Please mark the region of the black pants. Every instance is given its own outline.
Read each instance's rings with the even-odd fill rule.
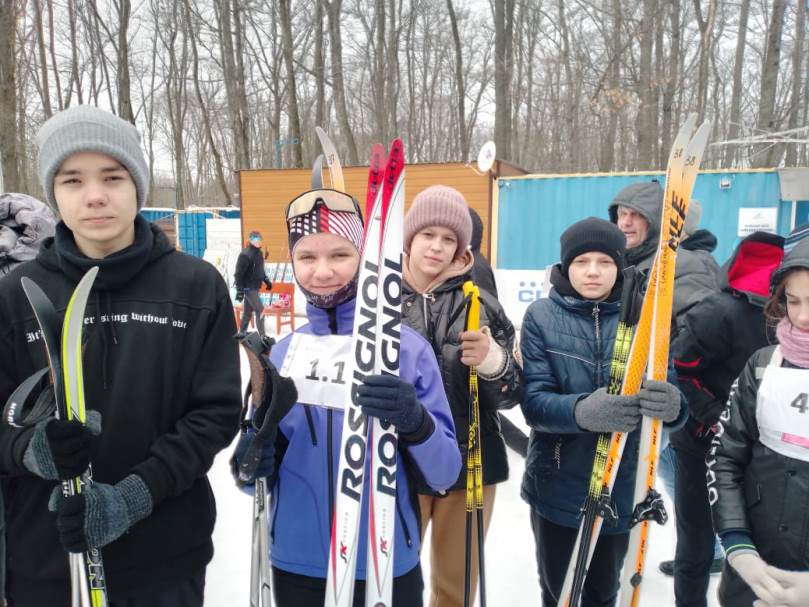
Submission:
[[[706,468],[704,457],[688,450],[675,448],[675,473],[677,490],[675,498],[675,505],[677,536],[674,571],[674,582],[676,603],[677,607],[706,607],[711,565],[714,557],[715,534],[713,530],[706,483]]]
[[[573,550],[578,530],[557,525],[541,517],[533,508],[531,514],[531,522],[536,544],[536,553],[543,607],[556,607]],[[582,607],[610,607],[615,604],[619,590],[621,569],[628,547],[629,533],[608,535],[602,534],[599,538],[585,582],[581,604]]]
[[[326,579],[305,576],[292,573],[273,567],[273,591],[276,607],[322,607],[325,599]],[[420,564],[402,576],[394,578],[393,587],[393,607],[422,607],[423,601],[424,586]],[[365,581],[356,581],[353,603],[353,607],[365,607]]]
[[[195,575],[182,581],[168,589],[158,591],[148,592],[133,598],[118,600],[113,596],[109,596],[109,607],[203,607],[204,600],[205,570],[204,568]],[[43,605],[36,605],[32,603],[16,601],[10,598],[8,603],[10,607],[46,607]],[[70,597],[66,596],[63,605],[66,607],[70,606]],[[48,607],[59,607],[59,603],[50,602]]]
[[[251,315],[255,315],[255,323],[256,329],[262,337],[265,333],[262,316],[263,308],[259,295],[259,289],[244,289],[244,295],[243,306],[240,324],[240,332],[246,332],[249,325]]]

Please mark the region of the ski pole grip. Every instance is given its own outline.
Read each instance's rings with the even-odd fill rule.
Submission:
[[[463,292],[465,296],[469,298],[469,302],[467,316],[466,329],[472,331],[472,330],[476,331],[480,329],[480,314],[479,287],[471,281],[466,281],[463,285]]]

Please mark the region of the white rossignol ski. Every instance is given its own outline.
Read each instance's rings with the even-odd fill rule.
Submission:
[[[660,242],[656,263],[656,276],[649,277],[656,282],[656,291],[647,375],[649,379],[663,381],[667,379],[676,256],[693,188],[711,129],[711,121],[706,121],[697,130],[668,172],[664,200]],[[650,531],[649,525],[650,519],[664,524],[666,517],[661,497],[654,488],[662,428],[662,420],[644,417],[641,426],[641,433],[629,545],[622,576],[620,605],[636,607],[640,604],[641,587]]]
[[[328,563],[325,607],[351,607],[354,593],[362,502],[365,479],[368,421],[356,400],[357,389],[368,375],[378,373],[381,368],[377,353],[379,333],[380,287],[381,246],[385,229],[383,222],[387,215],[383,195],[379,192],[371,213],[366,219],[366,235],[360,262],[356,308],[352,336],[351,351],[354,355],[341,436],[335,506]],[[401,142],[396,140],[391,148],[398,148],[397,163],[403,168]],[[390,158],[395,157],[392,149]],[[401,266],[400,257],[396,258]]]
[[[382,215],[383,231],[378,288],[377,335],[375,372],[399,376],[399,366],[401,327],[403,224],[405,196],[404,187],[404,154],[402,141],[397,139],[392,144],[382,184]],[[368,519],[368,545],[366,575],[366,607],[390,607],[392,603],[393,564],[396,517],[396,486],[398,434],[394,425],[372,417],[369,430],[369,449],[370,465]]]
[[[578,607],[580,596],[578,585],[583,584],[595,551],[605,517],[614,511],[611,502],[612,492],[629,433],[615,432],[611,437],[607,458],[601,476],[601,490],[600,505],[594,518],[583,517],[581,523],[558,603],[559,607]],[[646,370],[648,361],[654,311],[654,303],[657,293],[657,268],[659,261],[659,253],[652,267],[639,318],[635,328],[630,351],[624,374],[621,394],[629,395],[638,393]],[[696,115],[692,114],[687,119],[675,138],[667,166],[667,176],[681,168],[680,160],[696,123]],[[587,549],[586,559],[578,552],[583,549]]]

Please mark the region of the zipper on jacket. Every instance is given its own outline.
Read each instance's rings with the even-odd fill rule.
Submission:
[[[432,344],[435,350],[433,331],[429,318],[429,315],[427,306],[427,302],[429,299],[431,303],[435,303],[435,297],[431,292],[422,294],[423,309],[424,323],[425,329],[427,333],[426,337],[428,341]]]
[[[560,436],[557,441],[554,447],[554,453],[553,457],[557,467],[557,471],[561,469],[561,453],[562,439]]]
[[[592,314],[594,321],[596,342],[595,379],[595,385],[600,388],[602,384],[602,359],[601,346],[600,319],[600,311],[598,301],[594,305]]]
[[[311,438],[312,446],[317,446],[317,437],[314,422],[312,415],[311,410],[309,405],[303,405]]]
[[[404,515],[401,509],[400,501],[397,498],[396,503],[396,509],[398,514],[405,538],[408,547],[412,547],[413,543],[409,531]]]

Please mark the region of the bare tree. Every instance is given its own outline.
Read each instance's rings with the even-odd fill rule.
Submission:
[[[806,35],[806,17],[807,9],[806,2],[802,1],[797,3],[796,12],[795,35],[792,59],[792,84],[790,101],[788,111],[788,129],[796,129],[799,124],[801,109],[801,94],[803,86],[803,61],[806,54],[804,47]],[[794,167],[798,161],[798,150],[796,145],[789,145],[786,150],[785,165]]]
[[[695,14],[698,24],[700,32],[700,45],[698,74],[697,97],[697,106],[696,110],[700,120],[704,117],[707,96],[711,51],[713,46],[712,41],[712,37],[717,7],[717,0],[709,0],[707,12],[707,16],[703,16],[701,4],[701,0],[693,0]]]
[[[461,40],[458,28],[457,19],[452,0],[446,0],[452,31],[453,39],[455,50],[455,74],[457,93],[457,104],[458,130],[461,159],[466,160],[469,156],[469,145],[466,124],[465,99],[466,93],[464,82],[463,60]]]
[[[293,54],[293,42],[289,0],[279,0],[278,4],[283,46],[283,53],[286,69],[287,91],[287,100],[291,145],[293,156],[293,167],[303,167],[302,140]]]
[[[741,0],[737,36],[737,40],[734,59],[730,114],[727,137],[732,140],[737,138],[740,132],[741,108],[743,89],[743,74],[745,51],[747,40],[750,0]],[[735,146],[727,146],[722,165],[727,168],[731,167],[735,164],[737,156]]]
[[[772,131],[777,127],[776,110],[776,98],[780,61],[780,55],[782,40],[783,23],[786,6],[786,0],[774,0],[767,35],[766,51],[763,58],[761,72],[761,88],[757,128],[764,133]],[[751,164],[756,167],[771,167],[776,160],[776,147],[768,146],[765,150],[759,149],[752,159]]]
[[[511,140],[512,121],[511,108],[512,63],[513,51],[512,43],[514,30],[514,0],[493,0],[494,9],[495,47],[495,121],[494,130],[495,142],[499,156],[504,159],[512,159]]]
[[[326,9],[328,20],[328,26],[330,37],[330,51],[332,82],[334,101],[341,132],[342,139],[347,147],[348,153],[348,163],[352,165],[359,165],[357,148],[347,109],[342,54],[341,14],[342,0],[322,0]]]
[[[17,107],[16,66],[17,59],[16,46],[16,19],[19,8],[15,1],[0,2],[0,166],[1,176],[0,191],[21,191],[21,186],[17,160]]]

